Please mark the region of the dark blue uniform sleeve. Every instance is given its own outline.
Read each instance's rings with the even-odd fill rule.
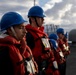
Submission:
[[[34,48],[35,44],[34,38],[32,34],[28,32],[26,35],[27,46],[28,45],[32,50]]]
[[[0,75],[14,75],[13,65],[9,55],[9,48],[7,47],[0,47]]]

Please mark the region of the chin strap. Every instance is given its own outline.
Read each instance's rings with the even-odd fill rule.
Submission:
[[[10,27],[11,30],[16,39],[18,39],[18,37],[13,27]]]
[[[34,17],[37,27],[39,27],[38,23],[36,19],[36,17]]]

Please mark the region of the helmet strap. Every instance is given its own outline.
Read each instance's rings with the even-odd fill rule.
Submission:
[[[31,19],[29,17],[29,22],[31,25]]]
[[[34,17],[35,21],[37,26],[39,27],[36,17]]]
[[[17,35],[13,27],[10,27],[11,30],[16,39],[18,39]]]

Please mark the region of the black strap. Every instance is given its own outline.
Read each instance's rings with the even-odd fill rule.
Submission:
[[[37,26],[39,27],[38,23],[36,19],[36,17],[34,17],[35,21]]]

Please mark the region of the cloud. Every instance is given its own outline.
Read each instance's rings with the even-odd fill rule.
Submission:
[[[25,16],[30,7],[33,6],[33,1],[31,0],[27,1],[29,0],[0,0],[0,17],[5,13],[9,11],[16,11],[22,13],[23,16]],[[25,13],[25,14],[24,15],[24,13]]]
[[[72,28],[76,27],[75,24],[76,26],[76,20],[75,22],[76,18],[76,9],[75,11],[76,7],[76,0],[59,0],[61,1],[55,0],[50,0],[46,5],[45,3],[45,8],[44,9],[47,16],[46,21],[46,23],[51,23],[58,24],[62,26],[64,25],[66,28],[66,30],[68,26],[65,25],[69,25],[70,28]],[[74,25],[73,26],[73,27],[70,26]],[[53,1],[55,2],[52,2]],[[56,2],[57,1],[59,2]],[[50,3],[49,4],[49,2],[50,2]]]
[[[49,2],[47,4],[45,4],[45,7],[44,9],[47,16],[47,17],[45,20],[46,22],[44,22],[48,24],[49,23],[49,24],[52,23],[57,25],[60,25],[60,27],[63,27],[66,31],[70,31],[72,29],[76,28],[76,10],[75,10],[76,9],[76,0],[63,0],[59,2],[56,2],[54,1],[54,3],[51,3],[49,4]],[[46,7],[46,10],[45,10]],[[51,2],[51,1],[50,1]],[[47,6],[46,6],[47,5]]]
[[[63,26],[63,25],[67,26],[66,25],[68,26],[69,24],[70,29],[72,24],[74,28],[76,24],[76,9],[75,11],[76,7],[76,0],[35,0],[36,3],[35,4],[40,6],[44,9],[46,16],[45,20],[45,24],[52,23],[58,25],[58,24]],[[9,11],[16,11],[22,14],[22,16],[26,19],[28,19],[27,16],[29,10],[33,5],[34,7],[34,0],[0,0],[0,19],[1,17],[4,13],[5,13]]]

